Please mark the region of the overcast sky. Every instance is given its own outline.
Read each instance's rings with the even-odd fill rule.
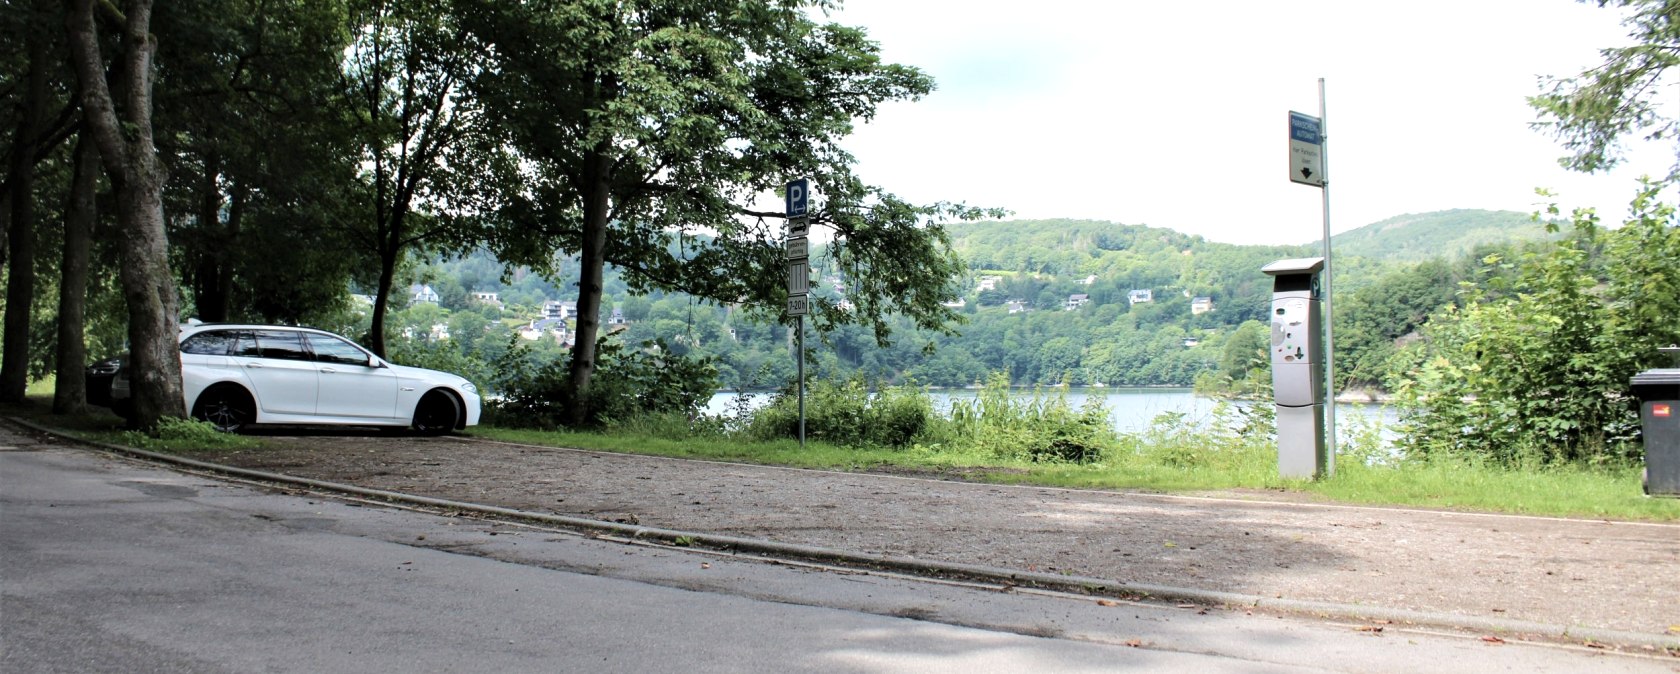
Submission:
[[[1597,49],[1629,42],[1618,11],[1565,0],[1296,0],[847,0],[836,21],[866,27],[889,61],[920,67],[937,79],[938,91],[918,102],[889,104],[847,141],[864,179],[916,202],[945,200],[1008,208],[1019,218],[1085,218],[1166,227],[1232,243],[1301,243],[1318,240],[1322,228],[1320,191],[1288,181],[1288,110],[1319,114],[1318,78],[1325,78],[1332,231],[1341,232],[1397,215],[1457,208],[1535,210],[1535,187],[1552,188],[1566,207],[1591,206],[1619,219],[1641,173],[1662,174],[1673,161],[1673,145],[1639,147],[1627,168],[1587,177],[1558,167],[1561,148],[1553,138],[1528,126],[1536,118],[1524,98],[1537,92],[1537,75],[1571,75],[1600,62]]]

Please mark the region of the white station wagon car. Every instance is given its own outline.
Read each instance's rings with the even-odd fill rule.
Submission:
[[[301,327],[202,323],[183,326],[180,336],[184,399],[190,415],[231,433],[252,424],[309,424],[408,427],[425,434],[444,434],[479,423],[482,402],[475,385],[462,377],[438,371],[392,364],[345,338],[325,331]],[[126,369],[112,383],[113,408],[131,396]]]

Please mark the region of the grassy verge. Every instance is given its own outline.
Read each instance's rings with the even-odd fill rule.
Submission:
[[[1220,494],[1253,497],[1536,515],[1667,522],[1680,522],[1680,500],[1643,497],[1637,467],[1589,468],[1575,466],[1517,469],[1450,460],[1369,465],[1344,457],[1332,478],[1316,481],[1285,480],[1277,476],[1275,450],[1249,445],[1208,444],[1195,447],[1148,445],[1108,451],[1102,461],[1084,464],[1001,459],[979,452],[919,446],[902,449],[857,449],[809,441],[803,451],[795,440],[757,441],[739,437],[672,438],[669,434],[550,432],[480,426],[472,435],[507,442],[662,456],[808,468],[926,474],[997,483],[1169,493]]]
[[[1645,498],[1641,493],[1638,467],[1561,466],[1517,469],[1453,459],[1366,464],[1357,453],[1340,457],[1334,477],[1318,481],[1285,481],[1276,475],[1275,451],[1270,446],[1216,431],[1204,420],[1181,420],[1176,424],[1125,438],[1089,463],[1008,458],[975,446],[916,444],[902,449],[845,447],[813,440],[803,449],[793,440],[755,440],[743,433],[697,432],[672,424],[634,425],[605,433],[536,431],[484,426],[472,429],[472,436],[526,444],[806,468],[920,474],[999,483],[1171,493],[1216,493],[1243,496],[1553,516],[1680,522],[1680,499]],[[33,395],[25,403],[0,406],[0,414],[22,418],[84,439],[167,452],[262,449],[261,438],[218,434],[189,423],[150,436],[124,431],[121,420],[100,407],[85,415],[52,415],[49,396]]]
[[[105,408],[93,406],[81,414],[65,415],[53,414],[50,385],[44,393],[36,391],[37,384],[31,386],[24,402],[0,405],[0,413],[58,431],[77,439],[168,453],[233,451],[261,448],[262,442],[259,438],[215,432],[207,423],[182,420],[168,420],[151,434],[125,430],[125,421]]]

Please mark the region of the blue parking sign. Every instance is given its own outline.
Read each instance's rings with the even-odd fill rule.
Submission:
[[[788,183],[786,189],[786,214],[791,217],[807,215],[809,192],[807,179],[798,179]]]

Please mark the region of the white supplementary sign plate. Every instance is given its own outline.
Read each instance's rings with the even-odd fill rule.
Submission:
[[[1289,177],[1292,182],[1320,187],[1324,185],[1322,124],[1319,118],[1292,111],[1289,111],[1290,132],[1289,147]]]
[[[808,243],[808,239],[804,237],[788,238],[786,245],[786,259],[791,261],[808,259],[809,248]]]
[[[790,295],[787,299],[787,315],[792,316],[803,316],[809,314],[809,304],[807,295]]]
[[[809,288],[809,266],[805,260],[789,261],[787,279],[788,295],[807,295]]]

